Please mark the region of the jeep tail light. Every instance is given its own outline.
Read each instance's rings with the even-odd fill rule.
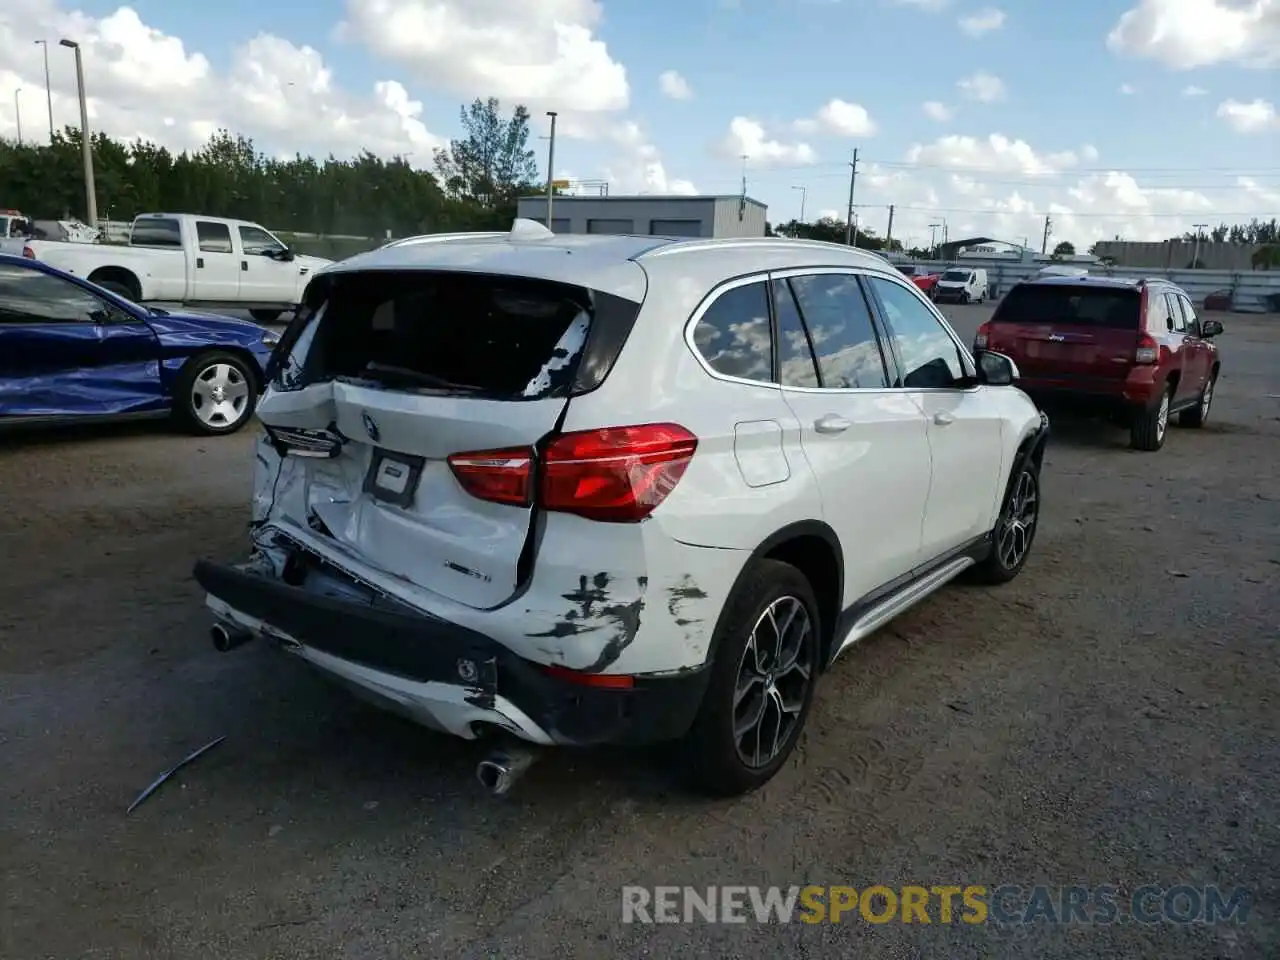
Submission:
[[[533,453],[529,447],[452,454],[448,459],[449,466],[461,486],[472,496],[490,502],[526,507],[531,505]]]
[[[988,321],[981,324],[977,330],[974,341],[974,346],[975,350],[985,350],[988,346],[991,323]]]
[[[538,501],[545,509],[576,514],[591,519],[609,522],[637,522],[647,517],[671,492],[684,474],[697,447],[697,438],[685,428],[670,422],[572,432],[555,437],[545,451]]]
[[[1135,362],[1141,364],[1153,364],[1158,362],[1159,348],[1156,340],[1147,333],[1143,332],[1138,335],[1135,353]]]
[[[22,252],[22,257],[29,259],[37,259],[34,250],[28,245],[24,245]]]

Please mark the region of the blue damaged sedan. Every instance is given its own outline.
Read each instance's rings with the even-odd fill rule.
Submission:
[[[170,415],[183,427],[197,434],[218,435],[234,433],[251,419],[264,381],[263,372],[278,336],[253,323],[229,317],[174,312],[144,307],[36,260],[0,254],[0,429],[36,424]]]

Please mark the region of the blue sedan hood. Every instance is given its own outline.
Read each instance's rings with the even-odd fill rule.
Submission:
[[[197,344],[221,344],[229,341],[248,346],[261,343],[267,330],[255,323],[227,316],[186,312],[167,312],[159,314],[153,313],[146,317],[146,321],[162,344],[169,346],[187,346]]]

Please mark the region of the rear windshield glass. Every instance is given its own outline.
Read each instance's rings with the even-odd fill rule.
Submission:
[[[948,270],[942,276],[941,280],[952,282],[966,282],[970,277],[970,272],[963,270]]]
[[[315,316],[287,348],[278,372],[277,384],[289,390],[327,379],[405,391],[472,395],[502,399],[531,399],[561,394],[573,379],[591,321],[591,296],[585,289],[525,279],[418,271],[401,273],[373,272],[336,276]]]
[[[1005,296],[992,319],[995,323],[1024,323],[1089,326],[1117,329],[1137,329],[1139,322],[1139,295],[1137,290],[1055,284],[1017,285]]]

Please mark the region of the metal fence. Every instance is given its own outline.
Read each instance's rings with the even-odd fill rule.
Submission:
[[[1167,279],[1184,289],[1196,304],[1202,304],[1207,296],[1221,294],[1228,296],[1233,311],[1252,313],[1280,312],[1280,271],[1165,270],[1150,268],[1110,266],[1095,264],[1071,263],[1070,266],[1087,267],[1091,275],[1131,278],[1156,277]],[[896,264],[913,264],[937,273],[952,268],[986,268],[992,298],[998,297],[1019,281],[1028,279],[1050,264],[1045,261],[967,258],[960,262],[893,260]]]

